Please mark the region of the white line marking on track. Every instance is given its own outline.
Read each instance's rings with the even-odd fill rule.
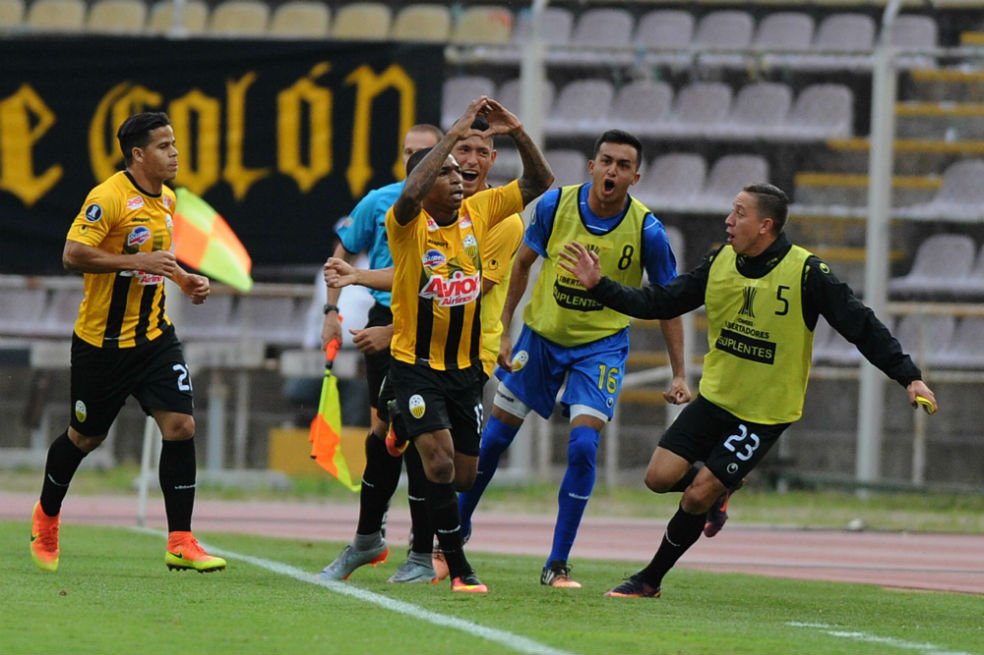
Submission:
[[[793,627],[813,628],[821,631],[831,636],[863,642],[880,644],[902,650],[918,651],[926,655],[973,655],[965,651],[951,651],[937,645],[929,643],[911,642],[891,637],[884,637],[864,632],[838,629],[823,623],[802,622],[792,621],[786,624]]]
[[[321,580],[315,575],[284,563],[243,554],[209,545],[205,549],[214,554],[248,563],[263,569],[307,583],[326,588],[336,593],[352,597],[365,602],[442,627],[453,627],[472,636],[483,638],[506,647],[516,652],[532,655],[575,655],[567,651],[561,650],[509,632],[484,626],[449,615],[437,613],[406,602],[397,600],[340,582]],[[166,537],[166,533],[159,530],[143,528],[131,528],[138,532]]]

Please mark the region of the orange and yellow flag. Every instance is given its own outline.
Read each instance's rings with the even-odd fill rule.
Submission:
[[[184,188],[177,188],[177,205],[174,217],[174,232],[175,256],[183,263],[218,281],[229,285],[241,291],[249,291],[253,284],[251,273],[252,261],[247,251],[222,216],[200,197]]]
[[[359,491],[361,487],[361,479],[353,481],[350,469],[342,448],[342,427],[340,401],[336,377],[332,374],[332,366],[340,344],[337,338],[329,343],[325,351],[326,358],[325,373],[317,414],[311,423],[309,438],[311,445],[311,457],[341,483],[352,491]]]

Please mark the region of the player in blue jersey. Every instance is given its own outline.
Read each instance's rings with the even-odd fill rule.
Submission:
[[[560,386],[567,384],[561,401],[571,426],[568,448],[568,466],[558,494],[559,508],[552,549],[541,574],[541,584],[562,588],[578,588],[582,586],[571,578],[568,558],[595,481],[595,465],[600,433],[613,414],[623,378],[629,348],[628,317],[595,302],[577,280],[558,267],[558,255],[564,244],[577,239],[600,254],[607,273],[627,284],[639,286],[644,271],[653,282],[667,283],[676,276],[676,263],[662,223],[627,191],[638,181],[643,146],[635,136],[620,130],[609,130],[597,139],[589,169],[592,182],[550,190],[540,201],[517,254],[501,321],[507,327],[528,283],[530,268],[539,256],[545,260],[530,302],[526,307],[521,335],[513,348],[508,333],[503,335],[497,373],[500,379],[491,416],[482,433],[478,473],[474,486],[459,496],[463,530],[469,535],[472,515],[500,460],[531,409],[545,418],[551,416]],[[675,405],[691,400],[685,377],[682,325],[679,318],[661,323],[673,374],[672,384],[663,397]]]

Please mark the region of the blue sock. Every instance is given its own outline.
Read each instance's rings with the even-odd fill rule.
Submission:
[[[558,499],[559,511],[554,533],[552,550],[546,565],[555,560],[567,561],[572,548],[579,525],[595,482],[596,460],[600,433],[589,426],[572,427],[568,449],[568,466],[559,490]]]
[[[519,427],[512,427],[491,415],[484,428],[481,437],[477,476],[473,485],[469,490],[459,492],[458,499],[461,524],[464,536],[469,536],[471,532],[471,518],[483,493],[494,475],[499,463],[500,457],[510,445],[518,432]]]

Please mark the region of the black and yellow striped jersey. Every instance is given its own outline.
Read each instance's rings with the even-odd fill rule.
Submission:
[[[505,186],[482,191],[463,201],[457,220],[450,225],[441,226],[424,210],[405,226],[400,226],[391,208],[386,217],[386,229],[394,264],[392,303],[394,333],[391,345],[392,356],[399,361],[416,365],[424,365],[437,370],[456,370],[480,365],[482,264],[481,248],[490,227],[523,209],[522,196],[516,181]]]
[[[113,175],[90,191],[81,210],[72,223],[67,239],[115,254],[132,254],[171,249],[171,244],[176,197],[170,188],[164,187],[161,194],[154,195],[141,190],[126,171]],[[112,273],[85,273],[84,278],[84,295],[74,330],[81,339],[97,347],[114,348],[128,348],[158,338],[170,323],[165,313],[164,277],[137,270]]]

